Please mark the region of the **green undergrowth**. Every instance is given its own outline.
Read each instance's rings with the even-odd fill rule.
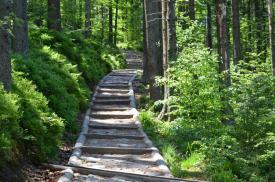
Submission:
[[[152,102],[146,98],[142,98],[140,106],[147,112],[141,112],[140,119],[146,132],[149,136],[160,149],[173,174],[178,177],[193,177],[200,178],[202,175],[210,181],[217,182],[265,182],[274,181],[275,177],[275,154],[274,150],[275,142],[275,94],[274,90],[275,86],[275,80],[271,73],[271,68],[269,63],[261,63],[259,56],[250,57],[250,62],[245,62],[241,61],[238,65],[231,65],[231,85],[226,88],[222,87],[220,80],[225,75],[219,73],[217,68],[218,64],[216,60],[217,55],[214,52],[210,53],[208,49],[204,47],[203,42],[199,41],[198,37],[202,35],[199,26],[195,24],[188,29],[180,34],[181,38],[182,50],[176,62],[172,62],[168,71],[169,79],[165,78],[160,78],[157,80],[160,85],[167,84],[170,89],[170,96],[168,100]],[[165,121],[158,121],[156,118],[161,110],[162,106],[164,102],[169,102],[170,110],[163,119]],[[224,119],[228,119],[233,118],[232,123],[223,123]],[[225,109],[231,108],[229,112],[225,112]]]
[[[195,134],[198,133],[197,129],[191,128],[187,126],[182,126],[175,122],[166,122],[157,120],[152,112],[145,111],[140,113],[140,120],[146,133],[160,151],[165,160],[174,176],[182,178],[196,177],[203,180],[202,167],[202,156],[200,152],[194,150],[198,148],[198,146],[195,141],[200,138]]]
[[[12,72],[13,84],[12,89],[10,93],[5,92],[0,84],[0,156],[1,154],[0,167],[8,162],[16,161],[21,154],[36,162],[56,158],[58,149],[64,132],[69,133],[77,133],[79,129],[79,124],[77,121],[78,114],[86,110],[91,93],[91,89],[102,77],[113,69],[119,69],[125,67],[125,61],[117,48],[110,45],[99,42],[92,38],[86,40],[81,33],[73,32],[56,32],[41,28],[37,29],[31,26],[30,35],[30,49],[28,55],[13,55],[12,60],[13,74]]]

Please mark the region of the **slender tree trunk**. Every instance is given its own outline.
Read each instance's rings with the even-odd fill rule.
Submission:
[[[28,31],[27,12],[27,0],[14,0],[13,6],[14,10],[15,18],[13,29],[13,36],[14,34],[13,43],[13,50],[18,53],[26,54],[28,51]]]
[[[252,32],[252,4],[251,0],[248,0],[247,9],[247,17],[248,27],[247,38],[248,42],[245,49],[247,53],[248,52],[251,52],[252,51],[252,47],[254,47],[250,45],[253,45],[252,36],[253,35]],[[247,58],[246,61],[249,61]]]
[[[265,44],[266,44],[264,39],[265,39],[264,33],[265,25],[265,21],[263,21],[263,15],[264,17],[263,11],[264,13],[264,8],[262,8],[261,3],[264,3],[260,0],[254,0],[255,21],[256,23],[256,41],[257,53],[260,54],[261,62],[265,62],[266,58],[266,51]]]
[[[104,7],[102,4],[100,8],[101,10],[101,39],[103,43],[104,37]]]
[[[239,9],[239,1],[237,0],[232,0],[232,18],[233,32],[234,50],[234,64],[238,64],[238,63],[241,58],[241,43],[240,26]]]
[[[229,47],[227,22],[226,0],[216,0],[217,23],[217,42],[218,46],[219,64],[219,68],[220,72],[225,72],[225,77],[224,82],[225,86],[230,86],[231,82],[230,75],[230,66]]]
[[[167,71],[168,67],[168,58],[169,60],[168,51],[169,43],[168,24],[168,4],[166,0],[162,0],[161,2],[162,22],[162,49],[163,67],[164,75],[163,75],[167,80],[168,78],[169,80]],[[162,110],[159,115],[158,118],[161,119],[163,118],[166,112],[169,105],[167,102],[168,96],[169,98],[169,88],[167,84],[165,84],[164,87],[164,100],[166,103],[163,104]]]
[[[91,33],[91,0],[85,0],[85,35],[86,37],[90,37]]]
[[[78,29],[82,29],[83,23],[82,19],[83,21],[83,7],[82,0],[78,1],[79,5],[78,3],[79,7],[79,17],[77,19],[77,23]]]
[[[148,45],[147,49],[148,59],[148,67],[149,73],[150,97],[153,100],[157,100],[161,99],[161,91],[160,87],[156,86],[155,83],[155,78],[156,76],[160,76],[162,75],[162,71],[161,46],[160,47],[161,39],[161,20],[160,22],[161,17],[159,13],[161,11],[161,7],[159,2],[157,1],[146,0],[146,3],[147,15],[151,14],[150,15],[152,16],[147,16],[147,37]]]
[[[144,84],[148,84],[149,82],[149,74],[148,57],[148,37],[147,39],[148,31],[147,15],[146,0],[143,0],[143,42],[144,46],[143,55],[143,76],[142,80]]]
[[[190,20],[193,20],[194,22],[195,18],[195,4],[194,0],[189,0],[189,14]]]
[[[175,0],[170,0],[169,5],[169,22],[168,20],[169,26],[168,24],[169,32],[169,54],[170,60],[171,60],[175,61],[177,58],[177,46],[176,29],[176,23],[175,6]]]
[[[11,1],[9,0],[1,0],[0,7],[0,20],[1,24],[0,29],[0,82],[2,82],[6,90],[11,90],[11,69],[10,50],[10,42],[9,29],[10,27],[9,16],[11,12]]]
[[[273,6],[273,0],[267,0],[268,9],[269,25],[269,31],[270,47],[271,57],[272,69],[272,73],[274,77],[275,75],[275,28],[274,30],[275,22]]]
[[[217,25],[217,43],[218,47],[219,63],[219,71],[224,74],[224,78],[222,80],[221,90],[231,85],[230,70],[229,46],[228,35],[227,20],[226,1],[227,0],[216,0],[216,9],[217,17],[216,15]],[[234,124],[234,118],[232,118],[233,109],[232,108],[228,101],[228,99],[229,99],[227,95],[223,95],[221,99],[223,106],[222,111],[224,116],[222,120],[223,123],[229,125]]]
[[[209,49],[210,51],[212,48],[212,25],[211,21],[212,17],[211,6],[208,2],[207,5],[207,14],[206,23],[207,21],[206,25],[207,33],[206,38],[206,42],[207,46]]]
[[[118,5],[119,1],[117,0],[116,0],[116,4],[115,17],[115,28],[114,41],[114,45],[117,45],[117,36],[118,22]]]
[[[109,11],[109,42],[112,43],[113,43],[113,15],[112,4],[112,0],[110,0]]]
[[[58,31],[62,30],[61,29],[61,22],[60,5],[60,0],[48,0],[48,28],[51,29]]]

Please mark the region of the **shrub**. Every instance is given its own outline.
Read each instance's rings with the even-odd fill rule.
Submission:
[[[29,55],[29,57],[15,56],[14,61],[14,69],[26,73],[25,77],[33,81],[37,86],[38,90],[42,92],[49,100],[49,105],[57,115],[65,119],[66,127],[69,130],[75,132],[77,131],[77,127],[76,118],[80,108],[84,109],[86,107],[90,93],[84,81],[80,76],[80,74],[75,66],[73,65],[61,55],[46,46],[41,49],[32,50]]]
[[[0,156],[1,154],[0,166],[4,164],[4,163],[8,161],[13,160],[17,152],[16,144],[18,144],[16,140],[20,139],[22,132],[21,128],[19,126],[19,120],[21,116],[21,114],[19,111],[18,101],[18,97],[14,94],[5,92],[2,85],[0,85]]]
[[[34,46],[38,48],[47,45],[53,50],[65,56],[72,64],[77,65],[77,68],[81,73],[85,80],[88,84],[92,85],[99,81],[104,75],[113,69],[117,69],[122,67],[125,65],[125,61],[117,49],[112,46],[107,44],[103,46],[96,42],[85,38],[81,33],[77,32],[65,33],[63,32],[49,31],[46,29],[39,29],[41,30],[30,31],[33,38]]]
[[[20,119],[20,126],[23,131],[22,143],[23,142],[25,150],[32,159],[44,160],[50,157],[54,157],[57,153],[60,142],[62,136],[64,124],[62,119],[58,117],[55,113],[50,110],[48,106],[48,102],[45,96],[41,93],[36,91],[36,87],[31,82],[24,78],[18,73],[14,73],[13,76],[13,92],[18,95],[18,100],[19,110],[22,114],[22,117]]]

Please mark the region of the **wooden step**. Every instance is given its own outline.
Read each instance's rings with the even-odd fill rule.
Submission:
[[[92,118],[99,119],[129,119],[133,118],[133,114],[132,113],[128,111],[129,112],[115,111],[95,111],[90,114],[90,115]]]
[[[92,111],[123,111],[130,110],[131,108],[130,106],[124,105],[126,106],[120,105],[105,105],[99,104],[101,105],[92,105],[91,108]]]
[[[113,134],[85,134],[86,138],[102,139],[106,139],[121,138],[132,139],[136,139],[140,140],[144,139],[145,136],[143,135],[129,135]]]
[[[114,93],[125,94],[129,93],[129,89],[125,89],[124,87],[124,89],[112,88],[105,88],[99,87],[97,91],[100,93]]]
[[[96,99],[104,99],[102,100],[109,99],[129,99],[129,95],[125,94],[127,95],[123,94],[125,95],[113,95],[99,94],[100,95],[96,95]]]
[[[102,84],[98,86],[101,88],[105,88],[120,89],[129,89],[129,85],[127,84]]]
[[[99,104],[106,105],[129,105],[131,101],[128,99],[97,99],[93,101],[94,104],[98,104],[99,106]]]
[[[83,153],[86,154],[146,154],[151,153],[155,151],[158,151],[154,148],[129,148],[111,147],[96,147],[86,146],[82,146],[81,148]]]
[[[96,124],[90,124],[89,126],[90,128],[103,129],[138,129],[138,126],[136,125],[130,124],[132,125],[120,125],[118,124],[112,125]]]

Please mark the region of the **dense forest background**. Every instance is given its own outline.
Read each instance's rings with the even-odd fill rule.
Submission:
[[[275,3],[271,0],[172,0],[168,1],[110,0],[0,0],[0,79],[3,84],[0,88],[0,169],[17,162],[22,156],[37,163],[50,160],[57,157],[58,148],[62,141],[78,131],[79,126],[76,120],[80,112],[86,109],[91,93],[91,88],[107,73],[112,69],[122,68],[126,65],[118,49],[132,49],[144,52],[144,67],[142,81],[144,85],[138,88],[148,94],[140,99],[140,109],[145,110],[140,115],[145,131],[159,148],[174,176],[207,179],[211,181],[271,181],[275,180],[275,157],[274,148],[275,144],[274,81],[275,43],[274,19]]]
[[[256,0],[229,1],[223,0],[210,1],[178,0],[156,2],[144,1],[145,26],[144,43],[145,63],[143,81],[150,86],[146,87],[151,97],[142,97],[141,106],[144,110],[140,117],[146,131],[161,151],[174,175],[180,177],[191,177],[206,178],[211,181],[274,181],[275,177],[274,160],[274,142],[275,120],[274,109],[274,61],[274,34],[274,11],[275,5],[274,1]]]

